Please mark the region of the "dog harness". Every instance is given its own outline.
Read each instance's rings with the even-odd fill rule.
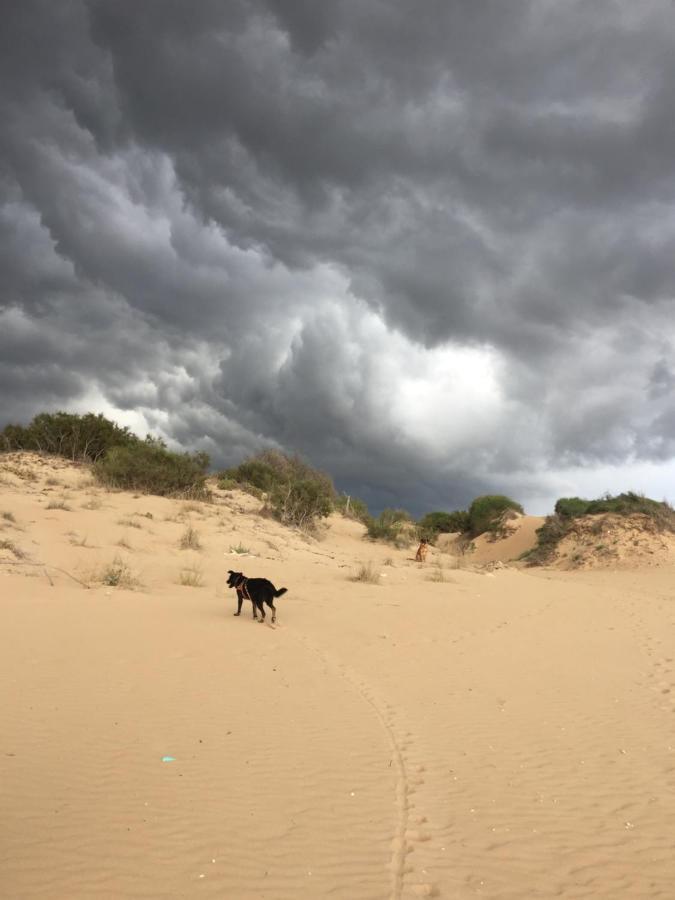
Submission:
[[[251,597],[246,586],[248,579],[242,576],[242,580],[236,584],[236,590],[246,599],[253,602]]]

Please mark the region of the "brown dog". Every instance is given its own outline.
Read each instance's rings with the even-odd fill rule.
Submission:
[[[417,550],[415,560],[418,562],[425,562],[428,552],[428,539],[422,538],[419,546]]]

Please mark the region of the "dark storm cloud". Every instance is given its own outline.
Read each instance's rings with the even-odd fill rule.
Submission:
[[[297,449],[375,502],[462,503],[481,490],[515,487],[534,496],[553,469],[672,458],[675,442],[672,384],[675,215],[673,209],[675,14],[671,3],[430,2],[255,0],[181,2],[177,0],[28,0],[5,11],[1,42],[0,236],[3,416],[24,419],[40,408],[91,402],[126,413],[184,446],[203,446],[225,463],[264,445]]]

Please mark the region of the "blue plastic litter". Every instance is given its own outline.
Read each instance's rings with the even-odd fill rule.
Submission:
[[[162,759],[163,762],[171,762],[175,761],[175,758],[171,756],[164,756]]]

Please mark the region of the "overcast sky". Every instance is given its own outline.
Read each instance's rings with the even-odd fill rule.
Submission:
[[[548,512],[557,496],[632,489],[675,500],[675,5],[664,0],[508,0],[23,0],[4,5],[0,45],[0,423],[25,422],[41,410],[100,411],[140,432],[161,434],[175,447],[208,450],[217,466],[229,465],[266,446],[298,452],[376,509],[399,504],[415,512],[462,507],[480,492],[507,492],[532,512]]]

